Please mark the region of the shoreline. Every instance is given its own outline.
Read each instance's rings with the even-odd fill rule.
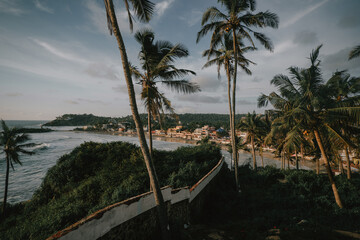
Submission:
[[[186,139],[174,137],[169,137],[163,136],[153,135],[153,140],[159,141],[170,142],[175,142],[188,144],[195,145],[199,141],[191,139]],[[137,134],[128,134],[112,132],[102,131],[85,131],[71,130],[74,132],[80,132],[93,133],[102,134],[113,135],[131,137],[137,138]],[[310,171],[315,171],[316,169],[316,163],[309,160],[299,160],[299,164],[303,166],[305,166],[311,169]],[[281,161],[280,158],[276,157],[273,153],[266,151],[263,152],[263,157],[278,161],[279,162]],[[245,154],[252,158],[252,154],[243,150],[239,150],[241,154]],[[226,145],[218,144],[218,145],[221,149],[222,150],[226,151],[228,150]],[[323,172],[325,169],[325,167],[321,165],[320,168],[320,172]],[[260,154],[256,154],[256,158],[260,158]],[[148,141],[148,134],[145,133],[146,138]],[[291,164],[290,164],[290,166],[296,166]]]

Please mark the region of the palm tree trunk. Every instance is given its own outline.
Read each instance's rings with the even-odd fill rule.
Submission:
[[[349,154],[348,147],[347,148],[346,146],[345,151],[347,162],[347,169],[348,167],[347,172],[347,179],[351,179],[351,167]]]
[[[232,96],[232,137],[233,153],[233,157],[235,160],[235,169],[239,168],[238,167],[237,151],[236,140],[235,122],[236,108],[236,89],[237,69],[237,45],[235,29],[233,29],[233,41],[234,61],[234,72],[233,77]],[[236,177],[236,188],[238,191],[238,187],[239,183],[238,180],[237,171],[234,173],[236,174],[235,179]]]
[[[2,212],[3,216],[5,216],[5,212],[7,200],[8,187],[9,179],[9,171],[10,163],[9,158],[10,157],[6,156],[6,172],[5,185],[4,198],[3,203],[3,207]]]
[[[296,169],[299,170],[299,164],[297,151],[295,148],[295,155],[296,165]]]
[[[149,176],[151,185],[154,193],[154,196],[157,207],[157,211],[163,240],[170,239],[169,227],[168,223],[167,214],[165,203],[161,192],[159,183],[157,180],[154,167],[152,163],[150,154],[149,149],[147,145],[145,136],[141,120],[138,112],[133,84],[130,71],[129,66],[128,60],[124,43],[118,26],[116,17],[112,0],[106,0],[109,7],[108,14],[111,20],[113,31],[117,41],[120,53],[126,82],[128,90],[129,100],[132,113],[133,117],[136,127],[140,145],[146,166]]]
[[[148,111],[148,126],[149,142],[149,150],[151,158],[153,157],[152,152],[153,147],[152,146],[152,132],[151,121],[151,117],[150,102],[148,102],[148,107],[147,105]]]
[[[320,159],[318,158],[316,158],[316,174],[319,175],[320,173]]]
[[[318,131],[314,129],[314,133],[323,158],[325,163],[325,165],[327,172],[331,185],[335,199],[336,202],[339,207],[339,208],[343,208],[343,206],[334,180],[333,174],[324,149],[320,135]]]
[[[238,164],[237,159],[239,158],[234,158],[234,154],[233,154],[236,149],[234,147],[234,142],[236,146],[235,139],[234,137],[233,139],[233,128],[234,130],[233,119],[232,109],[231,98],[231,93],[230,95],[231,89],[231,78],[229,66],[229,64],[228,62],[226,69],[227,73],[228,87],[228,101],[229,105],[230,121],[231,140],[232,146],[232,159],[234,162],[234,168],[235,178],[236,190],[238,191],[239,182],[238,181]],[[237,155],[236,152],[235,154]]]
[[[260,149],[260,154],[262,165],[263,169],[264,168],[264,164],[263,153],[263,149],[264,148],[260,147],[261,151]]]
[[[251,136],[251,144],[252,148],[253,164],[253,168],[256,172],[257,170],[257,165],[256,160],[255,149],[254,136]]]

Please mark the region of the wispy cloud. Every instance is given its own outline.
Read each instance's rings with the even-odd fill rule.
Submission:
[[[167,9],[171,7],[172,3],[175,1],[173,0],[165,0],[160,2],[155,5],[155,13],[156,13],[158,17],[160,17],[164,14]]]
[[[93,63],[89,65],[85,71],[88,74],[93,77],[98,78],[102,78],[112,80],[119,80],[119,75],[118,70],[114,67],[116,66],[108,66],[102,63]]]
[[[7,13],[18,16],[23,14],[25,11],[21,8],[17,2],[18,1],[12,0],[0,0],[0,12]]]
[[[109,32],[107,27],[107,23],[105,11],[104,6],[100,5],[97,1],[91,0],[87,0],[89,1],[85,1],[85,7],[89,10],[88,13],[88,17],[90,21],[93,26],[92,28],[87,30],[93,31],[93,27],[95,27],[95,30],[100,33],[104,34],[109,35]],[[122,9],[115,5],[115,10],[117,17],[119,27],[123,33],[130,33],[128,17],[128,15],[126,11]],[[134,23],[134,31],[136,31],[138,27],[137,26],[135,21]],[[134,15],[132,11],[132,15]]]
[[[31,38],[35,43],[42,47],[49,52],[54,55],[58,57],[69,61],[86,64],[90,62],[89,61],[73,54],[65,51],[52,45],[51,44],[44,41],[39,40],[35,38]]]
[[[41,3],[40,0],[35,0],[34,3],[36,8],[37,8],[42,11],[52,14],[54,13],[54,10],[50,8],[49,7],[44,5],[44,3]]]
[[[302,18],[306,16],[307,15],[320,7],[325,4],[329,0],[324,0],[304,10],[299,12],[296,14],[291,18],[286,21],[282,24],[280,22],[280,28],[284,28],[288,27],[293,24],[294,24]]]
[[[5,95],[9,97],[18,97],[23,95],[23,94],[15,92],[13,93],[6,93]]]
[[[180,16],[179,19],[185,22],[191,27],[200,22],[200,21],[202,17],[202,12],[198,10],[194,10],[194,9],[189,13],[185,15],[187,16]]]

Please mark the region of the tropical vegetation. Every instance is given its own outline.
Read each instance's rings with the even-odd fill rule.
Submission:
[[[347,88],[352,90],[345,90],[340,93],[339,89],[334,90],[338,80],[331,78],[326,85],[324,81],[320,67],[319,53],[322,46],[321,45],[310,53],[310,64],[309,68],[289,67],[290,77],[280,74],[275,76],[270,82],[277,87],[279,93],[273,92],[268,95],[262,94],[258,99],[258,105],[261,107],[271,103],[279,115],[272,123],[279,123],[287,126],[288,130],[285,139],[291,141],[291,143],[299,148],[302,141],[304,138],[313,145],[316,143],[325,164],[326,169],[337,205],[341,208],[344,207],[339,195],[331,168],[330,161],[342,147],[348,149],[348,146],[355,146],[354,142],[345,134],[345,129],[357,129],[360,122],[359,90],[357,86]],[[358,80],[354,81],[347,81],[348,84],[358,84]],[[303,138],[303,134],[308,136]]]
[[[0,239],[44,239],[96,211],[112,204],[148,191],[149,181],[146,171],[146,166],[143,160],[141,149],[133,144],[122,142],[102,143],[86,142],[74,149],[71,153],[64,155],[58,160],[56,165],[49,169],[40,187],[29,201],[10,205],[6,215],[6,219],[0,223]],[[158,169],[157,176],[161,187],[170,185],[174,188],[192,186],[214,167],[221,158],[220,148],[210,144],[203,144],[198,146],[181,147],[174,151],[162,151],[154,150],[153,157],[154,165]]]
[[[254,171],[250,165],[239,166],[239,176],[241,184],[241,194],[237,193],[233,186],[233,175],[228,171],[215,187],[222,190],[212,192],[205,205],[206,211],[198,222],[192,223],[188,229],[184,230],[184,239],[206,239],[210,236],[215,236],[219,239],[243,239],[247,240],[268,239],[303,240],[310,239],[349,240],[358,235],[360,217],[359,213],[360,209],[357,199],[360,199],[360,174],[354,175],[350,182],[345,176],[337,176],[335,180],[344,205],[348,208],[339,209],[334,201],[331,189],[326,175],[317,175],[313,171],[301,170],[283,170],[269,166]]]
[[[5,217],[6,212],[8,189],[9,182],[10,166],[14,171],[14,164],[22,165],[20,158],[20,154],[25,154],[30,155],[35,153],[27,150],[26,147],[31,147],[35,145],[32,143],[28,143],[29,137],[27,134],[23,133],[21,134],[18,129],[14,128],[9,128],[6,124],[4,120],[1,120],[2,131],[0,133],[0,144],[1,150],[5,153],[6,169],[4,193],[2,208],[2,215],[1,217]]]
[[[195,75],[195,72],[187,69],[179,69],[174,64],[175,60],[189,56],[188,50],[181,44],[177,44],[173,45],[170,41],[154,41],[155,36],[154,32],[149,29],[144,29],[136,32],[135,37],[136,41],[141,45],[141,49],[138,55],[143,72],[135,66],[131,66],[130,70],[134,77],[142,87],[141,98],[143,100],[148,112],[148,122],[149,144],[150,156],[152,152],[152,126],[151,122],[152,118],[160,123],[160,127],[164,117],[164,112],[167,111],[176,116],[175,111],[170,102],[165,96],[164,93],[161,93],[157,85],[161,83],[172,90],[185,94],[194,93],[200,91],[199,86],[183,78],[190,74]]]
[[[234,61],[232,74],[228,73],[232,75],[233,79],[231,86],[232,86],[232,96],[229,103],[230,111],[230,123],[232,148],[236,150],[235,118],[236,110],[236,104],[237,70],[239,58],[242,52],[241,49],[242,40],[247,40],[255,49],[255,46],[253,38],[257,39],[265,48],[271,51],[274,49],[271,41],[265,34],[252,30],[255,28],[263,28],[268,27],[277,28],[279,21],[277,15],[269,11],[253,13],[256,9],[256,0],[217,0],[225,9],[225,13],[215,7],[211,7],[206,10],[203,15],[201,24],[202,28],[197,35],[197,42],[211,31],[212,36],[210,42],[210,52],[214,49],[224,40],[226,41],[226,36],[231,33],[232,37],[232,49],[233,61]],[[237,151],[233,151],[233,158],[235,161],[235,175],[236,189],[239,185],[237,171],[238,162],[237,159]],[[243,62],[249,62],[245,58]]]
[[[151,157],[150,151],[146,141],[142,123],[138,111],[133,83],[131,75],[130,66],[128,59],[124,42],[120,30],[114,8],[113,1],[111,0],[104,0],[108,26],[110,33],[115,35],[120,53],[122,62],[124,75],[128,91],[130,105],[138,136],[140,145],[150,180],[150,186],[154,193],[155,202],[156,202],[160,225],[163,239],[169,239],[169,233],[167,215],[163,198],[157,178],[155,169]],[[153,12],[154,5],[151,1],[145,0],[135,0],[127,1],[124,2],[128,16],[131,32],[133,28],[132,15],[129,6],[129,2],[132,4],[134,13],[141,22],[149,22],[150,19]]]

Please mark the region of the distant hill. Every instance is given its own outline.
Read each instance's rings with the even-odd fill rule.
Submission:
[[[185,114],[178,114],[178,120],[169,115],[165,115],[165,121],[162,128],[166,129],[180,124],[187,128],[191,129],[190,130],[207,125],[215,126],[217,128],[222,127],[228,130],[229,126],[229,115],[225,114],[216,114],[212,113],[206,114],[196,114],[187,113]],[[65,114],[64,116],[58,117],[54,120],[45,124],[45,126],[83,126],[90,125],[105,124],[110,122],[125,123],[131,128],[136,128],[131,115],[123,117],[118,118],[104,117],[95,116],[92,114]],[[145,126],[147,123],[147,114],[140,114],[140,117]],[[236,121],[239,121],[242,116],[246,116],[243,114],[236,114]],[[156,122],[154,122],[155,129],[160,128],[160,125]]]
[[[58,117],[54,120],[43,125],[46,126],[78,126],[93,125],[106,123],[112,118],[108,117],[103,117],[95,116],[92,114],[65,114],[65,115]]]

